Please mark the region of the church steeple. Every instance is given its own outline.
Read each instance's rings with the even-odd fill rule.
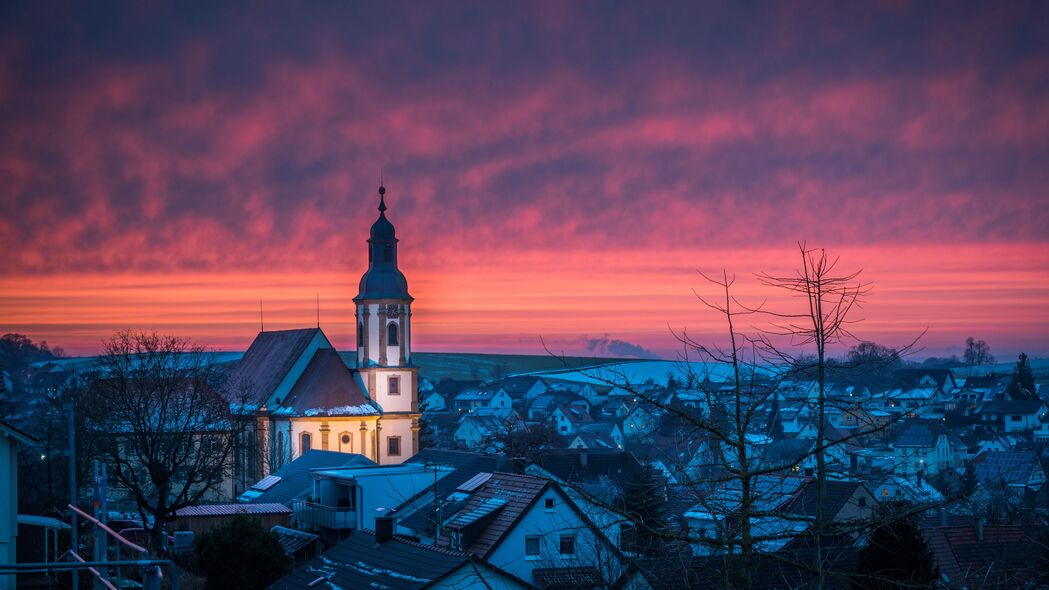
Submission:
[[[379,191],[380,201],[378,209],[379,217],[371,227],[368,243],[368,269],[361,279],[358,294],[354,301],[358,302],[370,299],[391,299],[412,301],[406,279],[397,267],[397,242],[395,228],[386,216],[387,206],[385,202],[386,188],[380,184]]]

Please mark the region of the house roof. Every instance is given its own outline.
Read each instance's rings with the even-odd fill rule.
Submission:
[[[935,447],[939,438],[948,434],[945,428],[940,424],[927,421],[913,421],[906,424],[898,433],[893,444],[897,447]]]
[[[480,401],[491,400],[497,394],[499,390],[493,387],[466,387],[453,397],[457,401]]]
[[[494,472],[498,467],[499,461],[496,457],[458,451],[448,451],[433,449],[425,449],[408,461],[419,463],[451,466],[454,470],[404,502],[393,511],[397,525],[429,535],[433,534],[436,528],[437,513],[434,509],[435,487],[436,486],[436,497],[440,503],[442,520],[446,520],[454,515],[465,504],[465,500],[449,500],[450,496],[461,486],[481,474]]]
[[[695,557],[683,557],[669,553],[658,557],[645,559],[639,562],[639,569],[652,587],[667,590],[699,588],[721,588],[726,586],[726,581],[736,581],[743,570],[741,557],[737,555],[722,555]],[[812,549],[785,549],[772,554],[758,554],[753,557],[750,569],[750,587],[766,590],[802,590],[816,588],[817,578],[806,564],[811,564],[814,559]],[[851,547],[835,547],[833,551],[824,550],[824,556],[826,577],[822,582],[823,590],[845,590],[851,588],[851,574],[855,571],[859,556],[858,549]]]
[[[327,583],[327,587],[351,590],[372,590],[379,588],[394,590],[411,590],[427,588],[453,572],[470,560],[467,553],[419,544],[396,537],[384,543],[377,543],[373,531],[364,529],[354,532],[346,539],[305,566],[297,569],[272,585],[271,589],[301,590],[318,581]]]
[[[444,396],[455,396],[465,388],[472,387],[482,387],[484,382],[477,380],[467,380],[443,379],[434,386],[434,391]]]
[[[302,329],[260,332],[231,373],[225,388],[225,395],[230,401],[239,402],[246,395],[245,404],[263,404],[277,388],[317,334],[323,334],[319,328]]]
[[[285,505],[278,503],[258,503],[252,504],[236,503],[234,504],[223,504],[203,505],[184,507],[176,511],[176,516],[180,518],[201,517],[214,517],[231,516],[239,514],[253,515],[276,514],[291,514],[291,510]]]
[[[281,479],[269,488],[258,493],[251,493],[258,490],[249,490],[240,496],[239,501],[253,503],[278,503],[288,505],[295,499],[312,490],[312,481],[310,470],[372,465],[376,464],[363,455],[315,449],[311,449],[273,473]]]
[[[893,378],[893,383],[895,387],[907,389],[916,388],[923,377],[927,376],[934,380],[938,388],[943,389],[947,383],[948,380],[953,378],[953,372],[949,369],[899,369],[895,371]]]
[[[1045,406],[1041,400],[1023,400],[1004,399],[985,402],[979,409],[979,413],[988,414],[1011,414],[1026,415],[1038,413]]]
[[[974,459],[974,473],[977,480],[991,482],[1004,482],[1011,485],[1026,485],[1033,475],[1038,462],[1036,454],[1029,451],[987,451]]]
[[[981,541],[977,525],[943,527],[923,527],[922,531],[942,575],[946,576],[952,587],[970,585],[981,588],[1007,588],[1026,587],[1040,572],[1036,570],[1040,561],[1040,545],[1032,540],[1021,526],[1002,526],[986,525],[982,527],[983,540]]]
[[[318,349],[304,371],[289,393],[282,406],[291,409],[296,415],[317,415],[322,413],[329,416],[344,415],[366,415],[379,413],[361,389],[351,372],[334,349]]]
[[[10,436],[22,444],[29,445],[35,444],[38,442],[35,438],[5,421],[0,421],[0,433],[6,436]]]
[[[512,377],[507,377],[493,384],[504,389],[510,396],[518,396],[523,395],[533,387],[538,382],[546,383],[543,379],[533,376],[514,376]]]
[[[571,590],[591,588],[603,588],[605,584],[600,572],[595,566],[579,566],[575,567],[545,568],[536,568],[532,572],[538,586],[547,590]]]
[[[484,557],[490,554],[523,515],[536,501],[539,496],[552,484],[548,480],[536,477],[498,472],[494,474],[483,486],[476,491],[463,508],[461,512],[466,513],[479,509],[489,501],[496,499],[505,501],[494,515],[474,537],[469,546],[464,548],[471,553]],[[448,537],[441,537],[446,545],[449,541]]]
[[[824,505],[824,514],[832,521],[842,510],[859,490],[866,489],[862,482],[852,481],[837,481],[831,480],[826,482],[826,499]],[[809,480],[780,508],[783,512],[815,518],[818,501],[818,488],[816,480]]]
[[[319,539],[319,535],[314,534],[286,527],[279,525],[275,525],[270,529],[270,533],[274,534],[278,539],[286,555],[292,555],[296,552]]]

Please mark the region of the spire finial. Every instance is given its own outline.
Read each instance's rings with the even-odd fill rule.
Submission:
[[[383,214],[387,208],[384,201],[384,197],[386,190],[384,186],[383,174],[380,168],[380,186],[378,190],[380,197],[380,204],[378,210]]]

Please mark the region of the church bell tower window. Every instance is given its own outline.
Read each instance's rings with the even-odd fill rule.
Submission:
[[[390,322],[387,327],[387,342],[389,346],[399,346],[398,335],[398,327],[396,323]]]

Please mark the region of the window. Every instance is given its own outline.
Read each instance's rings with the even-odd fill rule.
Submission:
[[[575,555],[575,535],[560,535],[559,549],[561,555]]]
[[[544,503],[545,509],[549,511],[554,509],[555,500],[551,497],[547,498],[545,498]]]
[[[540,555],[541,537],[539,536],[525,536],[525,555],[528,557],[537,557]]]
[[[400,395],[399,386],[399,376],[390,376],[388,379],[388,391],[389,395]]]
[[[362,323],[358,323],[357,340],[357,347],[363,347],[364,343],[364,327]]]
[[[396,323],[390,322],[387,328],[388,332],[387,337],[387,344],[390,346],[398,346],[398,327]]]
[[[400,456],[401,452],[401,444],[400,446],[401,436],[391,436],[387,438],[388,451],[387,455],[393,457]]]
[[[352,436],[349,432],[345,432],[340,435],[341,450],[348,452],[352,452]]]
[[[867,504],[866,497],[860,497],[859,499],[858,497],[857,505],[860,507],[866,507]]]
[[[1019,415],[1015,415],[1011,416],[1011,421],[1014,422],[1018,422],[1022,421],[1022,417]]]
[[[310,433],[305,432],[300,435],[300,454],[304,454],[311,449],[311,437]]]

